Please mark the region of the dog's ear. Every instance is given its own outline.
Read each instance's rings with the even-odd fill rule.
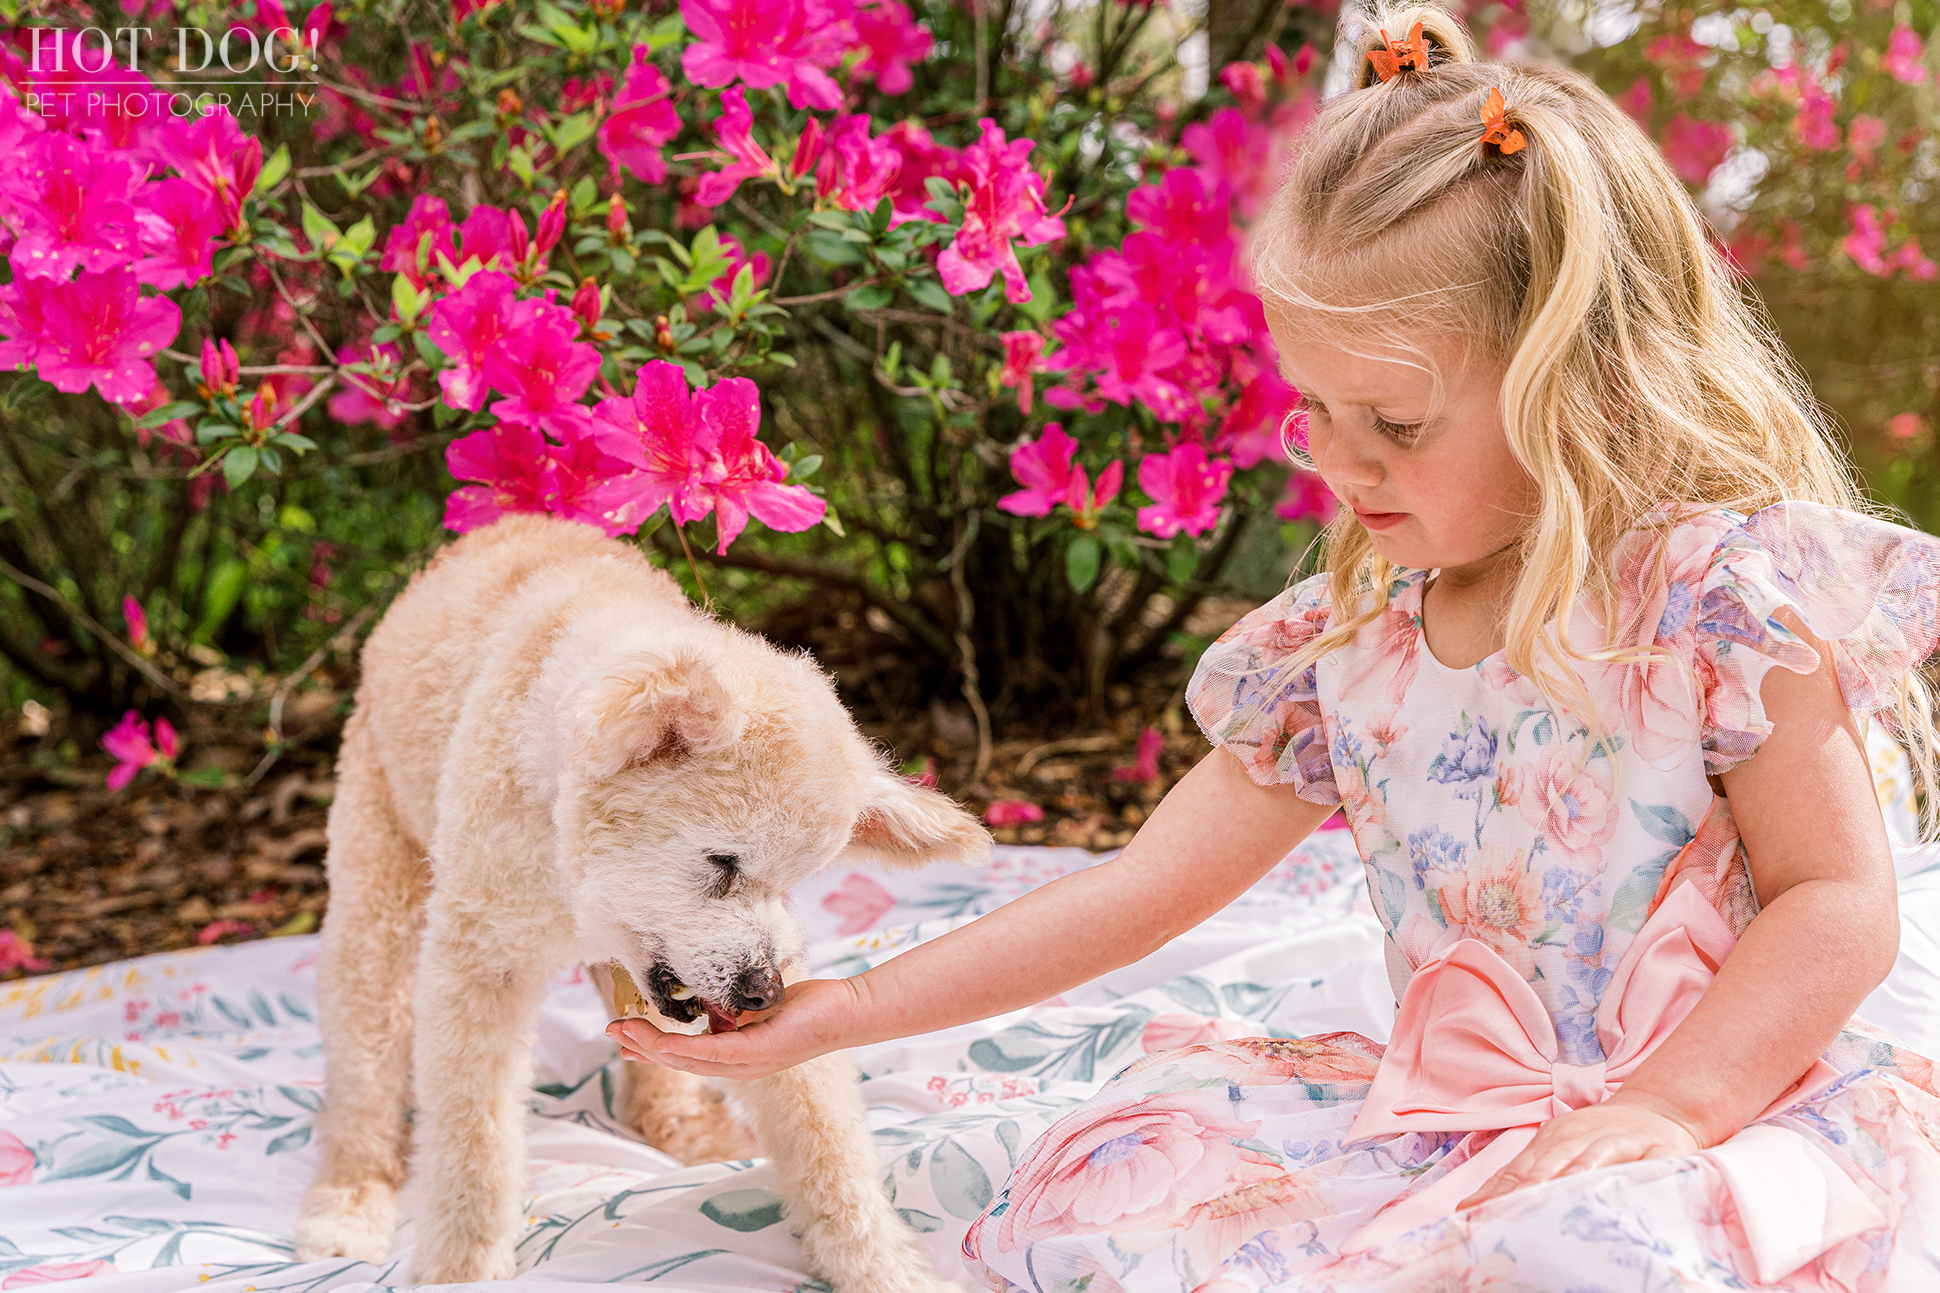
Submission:
[[[575,754],[594,778],[613,776],[628,766],[671,765],[727,747],[739,739],[745,720],[710,665],[695,652],[671,657],[643,657],[624,663],[583,689],[577,701],[574,727]]]
[[[990,858],[992,844],[987,831],[961,806],[943,794],[912,783],[882,768],[873,773],[849,843],[851,852],[891,867],[916,867],[939,861],[978,866]]]

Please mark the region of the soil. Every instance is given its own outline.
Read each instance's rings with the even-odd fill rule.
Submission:
[[[145,771],[123,792],[104,788],[110,759],[67,729],[64,716],[39,709],[0,715],[0,927],[32,947],[32,963],[20,965],[0,932],[0,978],[84,966],[176,948],[314,931],[326,911],[325,821],[334,790],[332,759],[353,679],[349,663],[332,660],[291,697],[284,716],[290,744],[261,776],[262,732],[239,724],[185,727],[181,763],[185,772],[221,770],[227,785],[211,789]],[[980,745],[976,720],[953,680],[921,678],[902,665],[895,635],[858,609],[833,606],[813,623],[795,623],[771,635],[811,648],[831,672],[865,733],[888,747],[908,775],[928,780],[981,814],[1003,800],[995,815],[1042,810],[1042,819],[993,827],[998,842],[1110,849],[1126,844],[1169,787],[1209,749],[1183,710],[1180,664],[1157,668],[1139,686],[1114,685],[1107,720],[1042,731],[1012,715],[990,745],[988,771],[974,778]],[[1136,762],[1139,735],[1150,727],[1164,738],[1153,777]],[[1213,631],[1243,608],[1211,608]],[[236,681],[268,695],[273,678]]]

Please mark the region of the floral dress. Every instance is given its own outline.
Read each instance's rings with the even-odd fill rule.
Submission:
[[[1789,503],[1746,515],[1688,508],[1655,512],[1618,546],[1620,641],[1664,648],[1656,664],[1579,666],[1601,735],[1552,707],[1497,654],[1467,669],[1440,664],[1421,635],[1424,570],[1396,570],[1384,610],[1340,649],[1294,672],[1286,662],[1331,621],[1327,579],[1309,579],[1243,619],[1202,658],[1188,695],[1208,738],[1239,756],[1259,784],[1292,783],[1306,800],[1342,804],[1364,863],[1398,1005],[1395,1035],[1385,1049],[1356,1034],[1198,1044],[1141,1058],[1030,1146],[965,1243],[966,1258],[992,1289],[1055,1293],[1380,1289],[1419,1290],[1899,1289],[1940,1287],[1940,1106],[1932,1063],[1855,1018],[1814,1069],[1735,1138],[1687,1158],[1635,1162],[1549,1181],[1459,1212],[1457,1206],[1555,1114],[1605,1099],[1693,1006],[1758,906],[1730,806],[1707,779],[1751,756],[1768,733],[1759,684],[1772,667],[1814,671],[1818,654],[1774,617],[1784,607],[1833,647],[1847,704],[1868,714],[1891,702],[1893,681],[1925,661],[1940,634],[1940,540],[1819,504]],[[1600,640],[1587,602],[1571,623],[1574,642]]]

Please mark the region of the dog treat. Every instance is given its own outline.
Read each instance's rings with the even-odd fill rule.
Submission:
[[[644,996],[626,969],[615,960],[603,965],[592,965],[587,967],[589,975],[601,993],[611,1018],[646,1017],[650,1011]]]

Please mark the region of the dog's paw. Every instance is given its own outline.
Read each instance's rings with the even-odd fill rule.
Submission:
[[[516,1273],[516,1257],[512,1240],[472,1245],[454,1242],[442,1242],[421,1233],[412,1262],[411,1282],[415,1284],[445,1284],[508,1280]]]
[[[922,1251],[908,1231],[893,1223],[885,1227],[810,1227],[803,1233],[804,1259],[810,1270],[829,1282],[836,1293],[961,1293],[961,1287],[939,1276],[931,1259]]]
[[[396,1194],[389,1186],[374,1182],[358,1186],[314,1186],[306,1193],[295,1233],[295,1255],[298,1261],[315,1261],[343,1257],[381,1265],[390,1255],[396,1223]]]

